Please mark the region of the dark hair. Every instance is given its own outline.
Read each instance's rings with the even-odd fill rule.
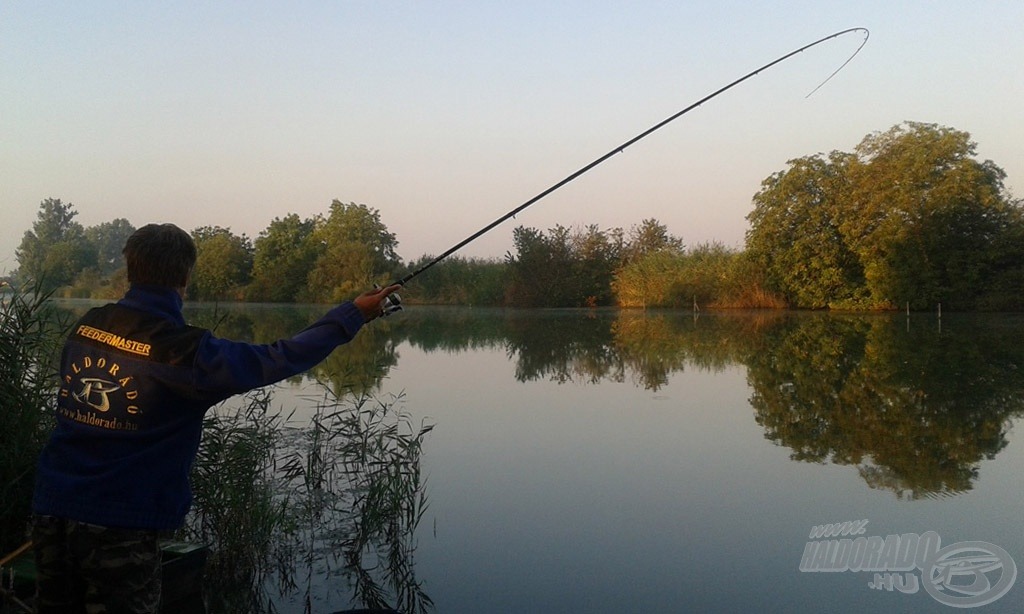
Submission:
[[[122,252],[126,261],[128,279],[130,283],[177,288],[185,287],[191,270],[195,264],[197,256],[196,247],[190,235],[174,224],[148,224],[135,231],[128,239]]]

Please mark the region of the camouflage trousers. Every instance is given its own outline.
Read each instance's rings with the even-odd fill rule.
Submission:
[[[155,614],[159,607],[161,588],[159,534],[155,531],[136,530],[104,527],[49,516],[37,516],[33,518],[32,535],[37,571],[37,611],[41,614],[58,613],[93,614],[146,613]]]

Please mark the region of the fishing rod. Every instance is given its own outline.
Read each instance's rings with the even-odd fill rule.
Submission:
[[[758,68],[713,92],[612,149],[521,204],[456,244],[438,256],[392,283],[403,286],[408,282],[465,246],[548,195],[554,192],[634,144],[694,109],[752,77],[793,56],[822,43],[853,32],[862,32],[865,38],[850,57],[805,97],[810,97],[849,63],[856,56],[866,43],[870,35],[868,28],[858,27],[843,30],[817,40],[790,52]],[[384,314],[401,309],[400,299],[397,294],[392,294],[384,299]]]

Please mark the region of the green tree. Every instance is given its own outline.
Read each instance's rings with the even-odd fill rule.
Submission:
[[[77,214],[72,203],[64,203],[59,199],[48,198],[41,202],[37,218],[31,230],[26,231],[15,255],[19,265],[18,276],[20,282],[24,283],[38,279],[42,291],[48,292],[58,287],[69,284],[80,271],[96,264],[96,253],[86,238],[82,225],[74,220]]]
[[[763,181],[761,189],[754,197],[754,209],[747,217],[751,225],[746,237],[746,246],[751,256],[763,269],[771,287],[781,292],[792,305],[803,308],[821,308],[839,304],[849,304],[860,300],[864,292],[864,273],[859,259],[847,244],[839,227],[850,214],[843,199],[849,190],[848,167],[853,160],[850,154],[833,152],[826,158],[821,154],[789,161],[789,169],[774,174]]]
[[[97,254],[97,269],[100,276],[108,278],[124,265],[122,251],[130,235],[137,229],[125,218],[118,218],[109,222],[105,222],[85,229],[85,236]]]
[[[381,220],[379,212],[362,204],[343,203],[335,199],[331,204],[329,214],[313,232],[313,239],[321,245],[321,251],[307,278],[309,297],[316,302],[335,303],[347,299],[377,283],[387,284],[400,262],[396,252],[398,241]]]
[[[513,229],[513,242],[516,254],[506,254],[506,263],[509,269],[510,279],[505,300],[511,305],[518,307],[533,307],[552,306],[554,299],[553,294],[559,281],[565,276],[559,274],[558,265],[549,240],[545,233],[537,229],[520,226]],[[562,262],[563,267],[568,263]]]
[[[603,232],[597,225],[588,225],[583,232],[576,233],[573,239],[573,250],[576,256],[575,275],[580,284],[579,291],[587,306],[608,305],[614,304],[614,296],[612,290],[612,283],[614,272],[621,264],[625,248],[622,230],[618,228]]]
[[[197,261],[189,282],[188,291],[190,297],[199,300],[237,300],[241,298],[243,286],[250,280],[253,259],[251,241],[244,235],[235,235],[229,229],[216,226],[206,226],[195,229],[192,234],[197,250]]]
[[[623,257],[627,263],[655,252],[666,252],[677,255],[683,253],[685,246],[681,238],[671,235],[666,226],[655,219],[651,218],[642,221],[640,225],[631,228],[623,249]]]
[[[576,307],[584,304],[581,281],[577,274],[578,262],[574,250],[572,232],[566,227],[559,225],[545,232],[530,228],[518,227],[512,232],[516,255],[509,254],[505,260],[511,274],[506,299],[509,304],[518,307]]]
[[[1007,230],[994,240],[989,250],[990,256],[990,274],[983,293],[978,300],[977,308],[987,310],[1024,311],[1024,234],[1024,203],[1018,199],[1013,205]]]
[[[265,302],[286,302],[301,301],[307,298],[307,277],[321,251],[322,244],[314,239],[313,234],[321,220],[319,216],[303,220],[297,214],[291,213],[282,218],[275,218],[270,224],[255,240],[252,279],[246,294],[248,299]]]
[[[509,270],[509,281],[506,292],[506,302],[519,307],[573,307],[610,305],[613,301],[611,283],[615,271],[621,263],[625,247],[620,228],[602,232],[595,224],[579,231],[558,225],[545,232],[530,228],[518,227],[512,232],[516,255],[508,254],[506,260]]]
[[[867,287],[874,302],[900,306],[906,302],[921,308],[940,302],[959,308],[973,307],[991,272],[991,244],[1012,228],[1013,206],[1002,185],[1006,173],[991,161],[976,161],[976,146],[968,133],[932,124],[910,122],[866,137],[856,148],[856,156],[849,170],[851,190],[841,231],[862,262]]]
[[[864,138],[853,154],[837,152],[790,161],[790,168],[766,179],[755,198],[746,245],[753,259],[763,267],[768,283],[797,307],[818,308],[827,306],[892,308],[908,303],[916,308],[934,307],[937,301],[956,309],[1019,303],[1019,299],[1008,301],[1014,281],[1024,278],[1024,249],[1017,247],[1021,233],[1020,205],[1009,198],[1002,184],[1006,174],[992,162],[975,160],[976,147],[967,133],[930,124],[910,122]],[[1000,289],[997,296],[990,289],[997,279]]]

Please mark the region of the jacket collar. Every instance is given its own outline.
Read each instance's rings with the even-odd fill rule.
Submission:
[[[125,295],[118,303],[120,305],[160,315],[182,326],[186,325],[182,312],[183,300],[175,289],[157,286],[133,284]]]

